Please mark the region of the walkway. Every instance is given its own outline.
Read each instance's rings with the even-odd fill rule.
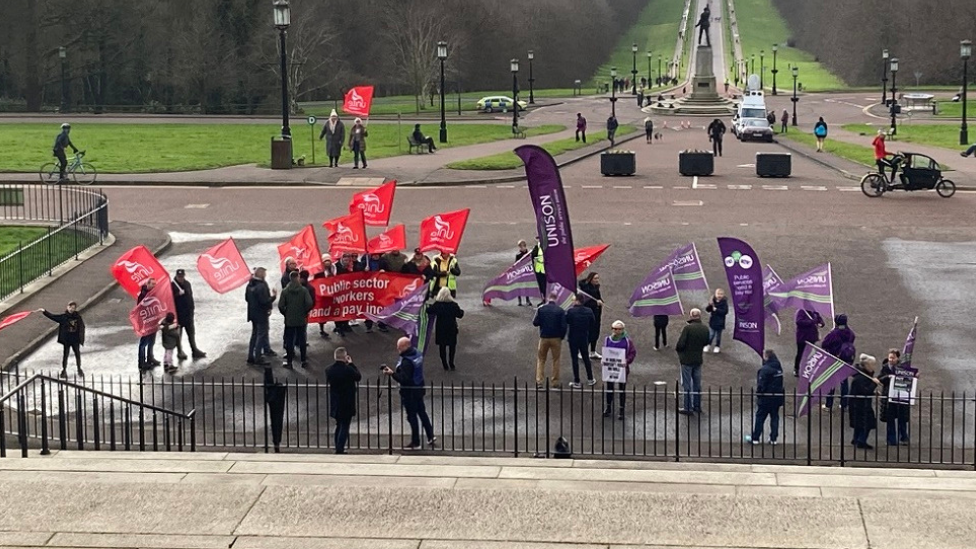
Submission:
[[[349,549],[647,549],[664,546],[731,548],[777,547],[894,549],[969,548],[976,537],[976,473],[960,471],[849,469],[834,468],[609,461],[368,455],[80,453],[63,451],[52,456],[0,459],[0,545],[27,547],[114,547],[275,549],[295,547]]]

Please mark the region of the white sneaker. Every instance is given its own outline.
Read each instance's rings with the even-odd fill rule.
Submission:
[[[769,444],[774,445],[772,446],[778,445],[778,441],[773,440],[769,440]]]
[[[581,389],[581,384],[577,382],[571,382],[568,384],[570,388],[575,389]]]
[[[602,359],[602,355],[596,352],[592,352],[590,355],[590,358],[597,359]]]
[[[714,346],[713,353],[715,354],[719,354],[720,352],[720,347],[716,346],[715,348]]]
[[[706,353],[710,352],[711,351],[711,347],[710,345],[706,345],[703,349],[703,352]]]
[[[594,379],[590,379],[587,381],[587,385],[592,387],[593,386],[598,382]]]
[[[761,440],[755,440],[750,436],[752,435],[748,435],[744,436],[744,441],[753,445],[757,445],[761,444]]]

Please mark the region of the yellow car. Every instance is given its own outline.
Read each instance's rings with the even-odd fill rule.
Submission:
[[[511,109],[514,102],[512,98],[505,96],[490,96],[482,98],[476,103],[478,110],[488,113],[499,112],[507,112]],[[525,101],[519,100],[518,105],[519,111],[525,111],[527,104]]]

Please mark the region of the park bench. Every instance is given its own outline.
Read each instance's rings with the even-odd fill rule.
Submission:
[[[412,135],[408,135],[407,139],[409,147],[408,153],[413,155],[414,151],[418,154],[429,152],[426,143],[419,143],[414,139]]]

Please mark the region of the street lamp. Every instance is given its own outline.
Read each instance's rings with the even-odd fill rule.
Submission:
[[[750,75],[755,73],[755,54],[751,54],[751,64]]]
[[[446,41],[438,41],[436,52],[437,57],[440,61],[440,101],[441,113],[440,132],[439,139],[440,143],[447,143],[446,109],[445,96],[446,91],[445,86],[445,62],[448,56],[448,50]]]
[[[778,72],[777,65],[777,57],[778,45],[774,44],[772,47],[773,55],[773,67],[771,72],[772,74],[772,95],[777,95],[777,89],[776,76]]]
[[[662,55],[658,53],[658,77],[661,81],[661,85],[663,86],[664,85],[662,75]]]
[[[518,82],[519,60],[514,58],[510,62],[510,67],[513,77],[513,123],[512,121],[513,129],[513,133],[517,132],[519,115],[518,112],[519,108],[518,101]]]
[[[651,51],[647,51],[647,60],[648,82],[648,88],[654,88],[653,78],[652,65],[652,61],[653,55]]]
[[[610,98],[612,109],[612,114],[615,118],[615,104],[617,100],[615,93],[616,86],[615,85],[611,87],[612,91],[611,98]],[[613,82],[616,82],[617,72],[617,67],[611,67],[611,77]]]
[[[636,42],[632,44],[632,49],[633,65],[632,72],[632,95],[636,95],[637,91],[636,80],[638,72],[636,65],[636,59],[638,50],[638,46]]]
[[[764,91],[764,76],[765,72],[764,59],[764,50],[760,50],[760,65],[761,63],[760,72],[760,90]]]
[[[280,64],[282,96],[282,124],[281,137],[284,139],[291,139],[291,134],[289,124],[289,105],[287,75],[287,66],[286,33],[290,25],[290,6],[288,0],[275,0],[273,5],[274,11],[274,27],[279,30],[280,46]]]
[[[60,112],[64,113],[68,111],[67,91],[66,68],[66,47],[62,46],[59,49],[58,54],[61,66],[61,101]]]
[[[791,68],[793,83],[793,95],[791,100],[793,104],[792,123],[793,126],[797,126],[797,104],[798,100],[797,93],[797,88],[798,68],[795,64]]]
[[[534,52],[530,49],[527,54],[529,62],[529,74],[530,94],[529,103],[534,105],[534,83],[533,68]]]
[[[890,109],[891,119],[891,135],[893,136],[897,134],[897,128],[896,115],[899,109],[897,104],[896,85],[896,75],[898,71],[898,67],[899,63],[897,58],[891,57],[890,62],[891,79],[892,83],[891,88],[891,105]]]
[[[968,62],[972,53],[972,44],[970,40],[964,40],[960,42],[960,55],[963,62],[963,80],[961,100],[962,106],[962,112],[960,132],[960,145],[969,145],[968,135],[967,114]]]
[[[883,89],[882,102],[883,105],[887,105],[887,68],[889,56],[889,49],[883,49],[882,52],[883,65],[882,76]]]

